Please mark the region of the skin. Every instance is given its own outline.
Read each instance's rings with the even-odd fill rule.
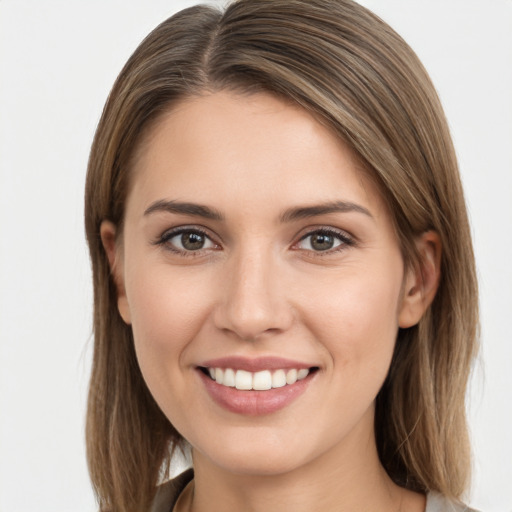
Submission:
[[[149,389],[167,417],[193,447],[195,486],[191,507],[195,511],[217,510],[277,511],[424,510],[425,497],[395,486],[380,465],[374,439],[374,400],[386,376],[392,356],[398,328],[416,324],[434,296],[439,275],[440,246],[435,233],[426,233],[416,241],[424,260],[418,270],[406,272],[388,209],[376,187],[366,179],[353,152],[305,111],[266,94],[244,96],[221,92],[185,100],[157,122],[138,148],[122,234],[106,220],[100,232],[117,282],[119,313],[133,329],[138,360]],[[228,411],[211,400],[196,367],[206,360],[228,356],[276,356],[301,361],[318,368],[302,396],[275,413],[249,416]],[[167,211],[146,211],[158,201],[178,201],[205,205],[222,215],[223,220]],[[286,210],[344,201],[361,208],[282,220]],[[179,226],[206,232],[204,248],[191,251],[180,249],[181,235],[161,237]],[[333,249],[315,251],[310,234],[326,228],[335,232]]]

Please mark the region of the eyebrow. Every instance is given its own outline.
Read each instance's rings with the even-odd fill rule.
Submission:
[[[196,216],[213,220],[221,221],[225,218],[220,212],[212,208],[200,204],[185,202],[179,202],[171,200],[158,200],[150,205],[144,212],[144,216],[145,216],[158,212],[164,212],[182,214]]]
[[[343,201],[335,201],[322,204],[309,206],[291,208],[287,210],[281,215],[280,220],[283,223],[290,222],[312,217],[334,213],[344,213],[355,212],[363,214],[373,218],[369,210],[355,203]],[[217,210],[208,206],[187,202],[180,202],[172,200],[158,200],[150,205],[144,212],[144,216],[159,212],[164,212],[190,215],[218,221],[224,221],[224,216]]]
[[[332,213],[343,213],[354,212],[361,213],[370,217],[373,218],[372,214],[364,207],[355,203],[343,201],[336,201],[322,204],[288,209],[281,216],[281,222],[289,222]]]

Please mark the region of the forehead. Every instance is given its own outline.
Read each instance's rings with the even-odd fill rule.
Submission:
[[[376,186],[368,177],[368,173],[357,156],[342,140],[305,110],[268,94],[241,95],[230,92],[218,92],[213,94],[189,98],[180,102],[159,118],[146,133],[138,149],[133,162],[132,191],[143,201],[150,202],[168,194],[177,199],[192,199],[207,204],[213,201],[235,205],[237,197],[242,205],[260,201],[260,204],[290,206],[301,203],[336,201],[341,199],[362,202],[379,211],[386,207]]]

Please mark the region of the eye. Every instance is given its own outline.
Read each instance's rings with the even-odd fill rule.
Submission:
[[[309,233],[301,238],[296,245],[296,248],[303,250],[318,252],[336,251],[339,247],[340,249],[344,246],[349,246],[353,245],[353,241],[347,234],[330,229],[320,229]]]
[[[196,228],[178,228],[164,233],[161,238],[157,243],[175,252],[182,253],[191,253],[211,249],[217,249],[218,245],[214,243],[206,233]]]

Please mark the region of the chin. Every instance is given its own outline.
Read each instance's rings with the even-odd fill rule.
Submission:
[[[308,464],[322,453],[322,447],[315,445],[305,446],[304,439],[299,436],[292,434],[282,437],[265,428],[255,427],[259,432],[250,429],[242,436],[240,431],[234,434],[229,441],[225,438],[218,438],[215,446],[200,446],[193,449],[194,466],[201,461],[207,460],[209,465],[213,465],[233,474],[259,476],[282,475],[293,471]]]

